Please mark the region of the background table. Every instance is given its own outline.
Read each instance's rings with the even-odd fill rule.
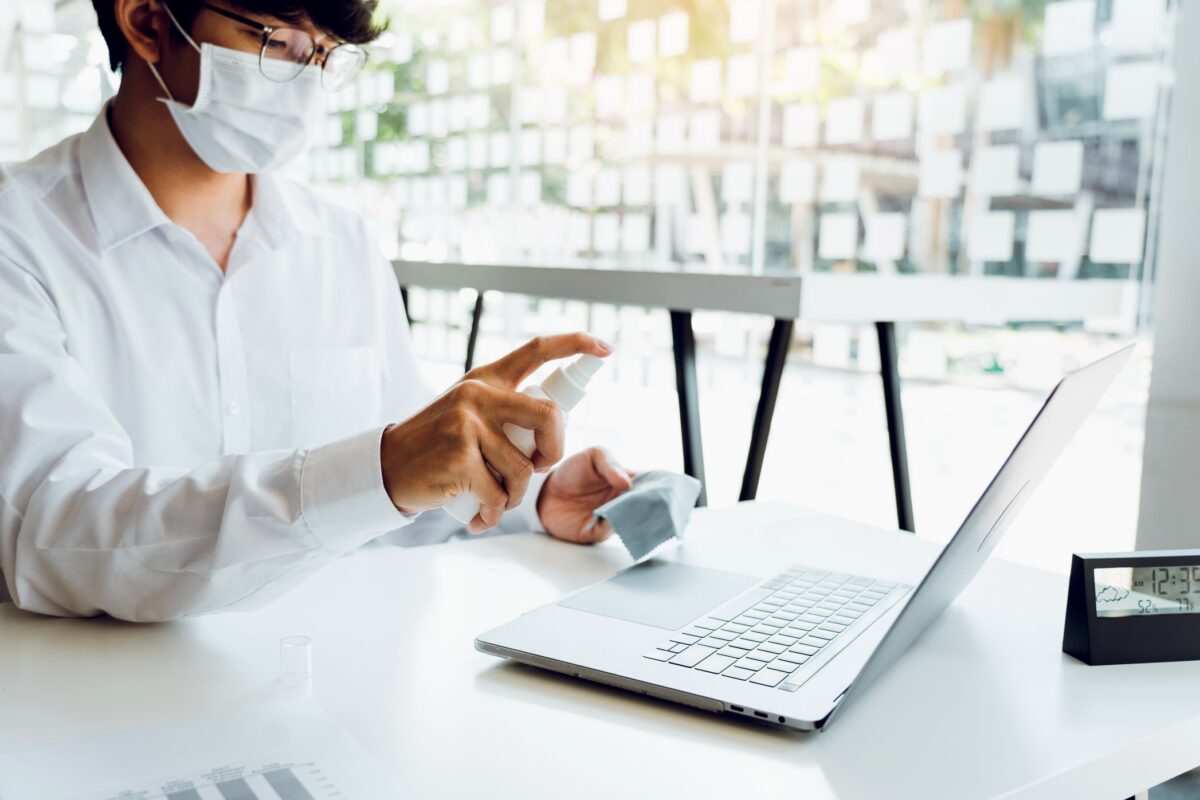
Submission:
[[[802,797],[877,800],[1011,798],[1124,798],[1200,764],[1200,662],[1090,668],[1060,653],[1065,577],[994,560],[905,657],[821,735],[778,730],[503,662],[472,650],[473,636],[534,606],[612,574],[629,563],[620,546],[579,547],[535,535],[514,535],[412,550],[370,547],[338,561],[274,604],[260,611],[214,615],[158,625],[42,618],[0,604],[0,751],[118,730],[269,700],[283,691],[275,685],[279,638],[293,633],[313,637],[316,700],[420,798]],[[688,536],[755,538],[768,545],[785,537],[806,536],[815,548],[847,535],[859,536],[881,574],[926,563],[937,553],[934,545],[888,532],[779,504],[746,504],[697,512]]]
[[[876,327],[898,523],[903,530],[915,531],[901,399],[895,323],[899,321],[950,322],[993,325],[1034,321],[1074,322],[1127,316],[1136,305],[1136,285],[1126,281],[1035,281],[1015,278],[920,275],[892,276],[861,274],[718,273],[617,268],[612,266],[524,266],[396,261],[392,263],[407,303],[407,287],[477,290],[468,339],[464,370],[473,365],[485,290],[541,297],[668,309],[670,315],[685,473],[705,480],[692,321],[693,310],[709,310],[766,315],[774,320],[765,358],[762,379],[739,499],[755,499],[790,341],[796,320],[871,323]]]

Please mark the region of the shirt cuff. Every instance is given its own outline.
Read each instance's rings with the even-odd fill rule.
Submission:
[[[543,486],[551,473],[546,473],[534,473],[530,480],[524,497],[519,505],[507,512],[505,520],[505,527],[514,531],[530,531],[542,533],[546,532],[537,511],[537,502]]]
[[[401,513],[392,502],[383,484],[380,451],[383,427],[304,451],[300,472],[301,515],[312,532],[325,546],[335,549],[353,547],[375,537],[410,524],[416,516]]]

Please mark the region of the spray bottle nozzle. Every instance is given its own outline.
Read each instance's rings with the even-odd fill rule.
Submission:
[[[563,368],[563,372],[570,378],[581,386],[587,384],[603,365],[604,361],[598,357],[584,354],[580,356],[574,361]]]

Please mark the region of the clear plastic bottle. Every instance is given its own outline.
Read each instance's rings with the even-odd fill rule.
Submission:
[[[592,355],[581,355],[574,361],[553,371],[540,385],[526,387],[521,392],[529,396],[553,401],[565,412],[569,412],[584,398],[587,384],[604,363],[602,359]],[[455,497],[443,507],[454,518],[464,524],[469,523],[479,512],[479,502],[468,492]],[[525,456],[530,456],[536,448],[535,433],[531,430],[508,423],[503,428],[505,435]]]

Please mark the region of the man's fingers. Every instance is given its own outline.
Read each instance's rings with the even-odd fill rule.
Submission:
[[[479,533],[497,525],[507,505],[508,499],[506,492],[482,458],[477,458],[468,469],[469,492],[478,502],[480,507],[478,513],[469,524],[468,528],[471,533]]]
[[[622,467],[605,448],[596,447],[589,450],[594,470],[605,479],[609,486],[622,492],[632,488],[632,473]]]
[[[612,353],[612,347],[602,340],[587,333],[578,332],[565,334],[535,337],[502,358],[473,370],[467,376],[501,388],[514,389],[527,377],[548,361],[580,354],[588,354],[604,358]]]
[[[505,422],[534,431],[536,450],[532,458],[535,469],[543,470],[558,462],[563,456],[565,431],[564,416],[559,406],[552,401],[533,397],[509,390],[490,387],[480,384],[482,391],[488,393],[485,402],[480,404],[479,411],[488,426],[495,429],[502,429]]]
[[[524,496],[534,471],[533,463],[504,436],[489,429],[480,432],[480,449],[486,462],[502,477],[507,500],[506,508],[511,509],[520,503]]]
[[[597,543],[606,539],[613,533],[611,523],[606,519],[593,516],[590,522],[584,525],[574,538],[575,541],[582,544]]]

